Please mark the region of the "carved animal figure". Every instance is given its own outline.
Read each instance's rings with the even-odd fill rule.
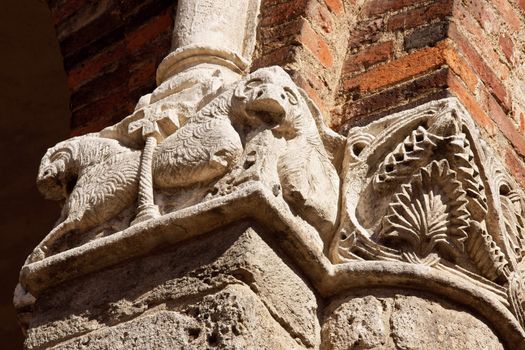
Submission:
[[[65,199],[60,222],[44,239],[29,257],[28,262],[42,259],[53,244],[67,233],[75,230],[86,231],[112,218],[135,201],[137,195],[139,160],[140,152],[121,146],[117,140],[101,138],[92,134],[70,139],[59,143],[47,151],[41,162],[37,179],[37,185],[40,191],[49,199],[58,200]]]
[[[157,147],[153,158],[154,180],[155,186],[161,188],[171,188],[191,185],[200,182],[207,182],[225,174],[237,161],[243,152],[243,146],[239,135],[232,125],[231,118],[231,98],[232,94],[231,89],[224,92],[202,108],[198,113],[190,118],[187,123],[168,137]]]
[[[263,180],[278,181],[282,189],[283,197],[294,211],[323,232],[328,233],[332,228],[336,220],[338,209],[339,185],[339,176],[326,147],[333,140],[334,136],[323,123],[321,114],[304,91],[297,87],[288,74],[281,68],[276,66],[257,70],[241,81],[236,87],[232,102],[232,119],[234,127],[238,130],[246,144],[246,151],[253,159],[248,161],[253,164],[247,172],[258,172]],[[258,144],[252,147],[251,143]]]
[[[322,143],[330,137],[321,138],[329,134],[323,128],[320,113],[312,107],[313,103],[295,85],[287,74],[278,66],[259,70],[228,88],[205,106],[183,126],[165,139],[157,148],[153,156],[153,181],[156,188],[177,188],[210,181],[226,174],[242,157],[245,146],[255,147],[256,165],[252,170],[264,181],[265,173],[283,188],[283,196],[293,209],[316,227],[322,227],[326,224],[333,225],[337,212],[339,180],[334,166]],[[46,237],[29,258],[28,262],[42,259],[53,244],[67,233],[73,231],[84,232],[108,221],[134,202],[137,196],[140,161],[140,152],[123,146],[116,140],[92,134],[67,140],[48,150],[42,161],[37,182],[42,193],[50,199],[65,199],[61,221]],[[266,140],[257,147],[255,140]],[[251,157],[251,151],[243,154]]]

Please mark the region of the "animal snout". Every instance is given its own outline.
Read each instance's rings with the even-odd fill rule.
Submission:
[[[57,174],[55,170],[51,168],[49,168],[42,171],[40,176],[38,176],[37,181],[37,187],[39,190],[46,198],[54,200],[59,200],[65,197],[65,190],[63,185],[61,181],[57,178]]]
[[[247,107],[248,112],[260,120],[268,124],[277,124],[282,121],[286,113],[286,95],[284,91],[281,87],[269,85],[263,85],[255,89],[250,102]]]

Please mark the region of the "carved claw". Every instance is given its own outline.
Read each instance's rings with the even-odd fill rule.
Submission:
[[[36,247],[26,260],[25,264],[35,263],[35,262],[43,260],[46,256],[45,250],[48,250],[44,247]]]

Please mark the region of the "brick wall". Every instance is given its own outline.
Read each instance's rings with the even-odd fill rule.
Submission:
[[[338,90],[340,72],[345,55],[351,27],[360,10],[363,0],[345,1],[335,0],[262,0],[260,21],[258,31],[257,45],[252,69],[272,65],[280,65],[291,74],[297,84],[305,89],[327,115],[334,101],[335,94]]]
[[[518,178],[523,179],[525,172],[522,161],[525,154],[525,120],[524,116],[525,94],[525,1],[503,0],[367,0],[357,19],[357,23],[352,29],[348,43],[346,57],[341,72],[341,80],[335,102],[331,107],[331,126],[345,135],[352,126],[365,124],[384,115],[438,98],[449,96],[457,96],[471,113],[484,133],[484,138],[502,151],[508,166]]]
[[[71,126],[73,136],[99,130],[120,120],[132,111],[139,97],[155,89],[155,71],[159,63],[170,51],[174,7],[177,1],[157,0],[48,0],[64,61],[64,65],[68,78],[72,115]]]
[[[500,149],[509,168],[525,187],[525,136],[525,0],[262,0],[256,47],[252,69],[277,64],[285,68],[299,85],[304,88],[323,110],[329,124],[343,135],[353,126],[365,124],[387,114],[439,98],[456,95],[472,114],[487,140]],[[172,26],[173,1],[101,0],[49,0],[63,54],[71,93],[72,133],[79,134],[96,130],[116,122],[131,112],[139,97],[153,89],[156,66],[169,51]]]

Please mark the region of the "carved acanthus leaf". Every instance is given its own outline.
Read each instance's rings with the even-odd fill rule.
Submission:
[[[503,218],[506,232],[509,238],[511,246],[515,255],[517,262],[521,262],[525,253],[525,206],[521,195],[517,190],[513,189],[509,186],[501,186],[499,190],[500,196],[501,207],[503,214]]]
[[[456,178],[456,173],[450,169],[447,161],[434,161],[428,167],[421,169],[420,174],[413,179],[410,183],[402,186],[400,192],[395,195],[383,223],[384,230],[381,238],[388,242],[397,241],[409,245],[402,250],[413,251],[421,257],[425,257],[436,250],[444,252],[448,255],[457,256],[464,251],[463,243],[467,237],[468,219],[469,214],[466,208],[467,202],[465,194]]]
[[[423,126],[419,126],[396,147],[394,151],[387,155],[385,159],[380,165],[373,182],[375,190],[380,190],[385,185],[392,183],[396,183],[402,182],[413,174],[414,170],[428,163],[433,154],[433,150],[436,146],[436,136],[428,132]]]
[[[483,276],[493,281],[506,274],[507,274],[507,270],[508,262],[504,254],[494,240],[482,225],[475,221],[471,221],[469,231],[469,236],[466,242],[466,250],[474,263]]]
[[[522,271],[515,271],[509,278],[508,295],[512,310],[514,314],[518,319],[521,325],[525,327],[525,278],[523,275]]]
[[[461,182],[462,186],[466,193],[466,197],[468,201],[467,208],[473,219],[478,221],[482,221],[486,215],[488,209],[487,204],[487,200],[485,192],[485,187],[480,177],[480,173],[469,141],[466,134],[462,133],[449,137],[445,141],[448,149],[449,159],[451,166],[456,172],[458,181]]]

